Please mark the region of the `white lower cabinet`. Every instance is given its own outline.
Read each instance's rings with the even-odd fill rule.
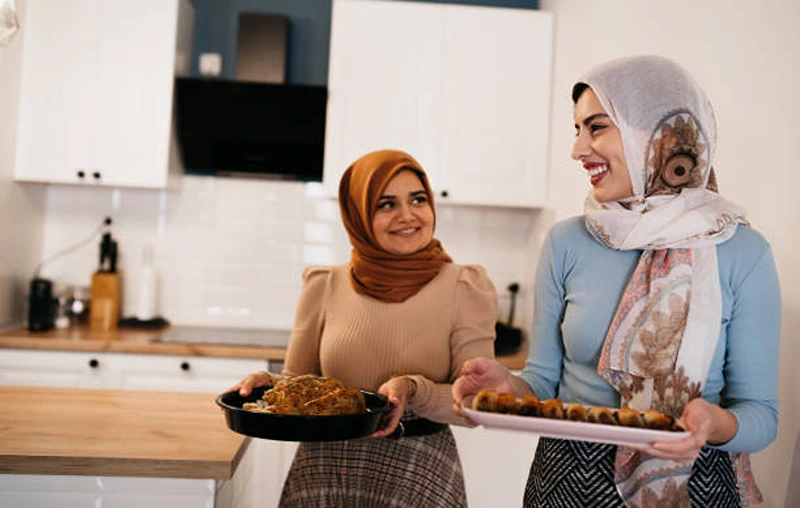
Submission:
[[[27,350],[0,349],[0,385],[35,386],[163,391],[221,393],[251,372],[267,369],[269,365],[267,360],[140,354]]]
[[[153,508],[215,508],[215,484],[214,480],[105,477],[71,476],[0,475],[0,508],[55,508],[138,508],[142,507]]]
[[[253,439],[232,480],[217,483],[213,480],[43,475],[0,475],[0,508],[26,507],[93,508],[100,506],[104,508],[241,508],[275,506],[294,450],[294,444]],[[0,349],[0,385],[64,387],[158,391],[222,393],[249,373],[270,368],[267,360],[138,354]]]
[[[524,493],[528,475],[538,441],[538,435],[522,432],[488,429],[482,427],[470,428],[451,426],[456,439],[464,473],[468,504],[472,508],[486,508],[522,506]]]

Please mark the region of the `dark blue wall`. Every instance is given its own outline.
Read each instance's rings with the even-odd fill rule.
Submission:
[[[323,85],[327,83],[331,11],[331,0],[194,0],[195,16],[192,74],[198,76],[198,54],[205,52],[221,53],[223,61],[222,78],[232,79],[235,75],[235,63],[239,13],[275,14],[289,16],[289,33],[286,78],[286,82],[293,84]],[[533,9],[538,9],[538,0],[411,0],[439,3],[452,3]]]

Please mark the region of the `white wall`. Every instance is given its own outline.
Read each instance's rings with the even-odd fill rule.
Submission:
[[[69,285],[86,286],[97,267],[99,236],[91,236],[106,215],[112,217],[112,233],[119,243],[124,292],[123,316],[134,313],[142,248],[153,243],[161,281],[160,302],[161,314],[175,324],[253,327],[287,329],[291,327],[303,267],[309,264],[336,264],[349,260],[349,242],[340,220],[337,202],[323,197],[321,184],[185,176],[177,189],[166,191],[52,185],[47,188],[44,259],[90,237],[92,241],[44,265],[43,273],[62,287]],[[525,293],[517,307],[516,325],[527,323],[532,275],[529,242],[538,223],[536,210],[437,206],[437,235],[456,262],[484,264],[501,295],[500,304],[504,316],[509,302],[505,288],[512,282],[520,282]]]
[[[754,458],[754,470],[765,495],[766,507],[783,507],[800,421],[800,378],[796,364],[800,354],[800,257],[800,203],[795,196],[800,185],[800,66],[797,59],[800,52],[800,2],[793,0],[744,1],[740,0],[671,0],[667,2],[634,0],[599,2],[591,0],[542,0],[541,9],[555,12],[555,46],[549,193],[555,220],[579,213],[588,185],[586,178],[569,156],[574,133],[570,87],[585,70],[607,59],[633,54],[654,53],[673,58],[690,70],[706,89],[716,109],[719,126],[716,168],[722,194],[746,207],[750,221],[772,244],[781,279],[783,299],[783,324],[780,381],[781,408],[778,440]],[[788,500],[787,506],[800,506],[800,499]],[[800,473],[795,472],[794,483],[800,482]]]
[[[25,314],[28,284],[36,265],[41,248],[44,205],[43,187],[22,186],[12,182],[13,160],[21,59],[21,40],[19,30],[8,46],[0,46],[0,327],[22,322]],[[18,11],[24,9],[25,0],[16,0]]]

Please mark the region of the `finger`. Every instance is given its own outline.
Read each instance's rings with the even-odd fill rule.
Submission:
[[[397,404],[396,398],[393,402],[393,409],[391,410],[390,415],[384,427],[373,433],[372,437],[384,437],[389,435],[393,433],[399,422],[401,418],[402,414],[401,408]]]

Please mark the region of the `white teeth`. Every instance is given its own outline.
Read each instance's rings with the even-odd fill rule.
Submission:
[[[595,176],[600,174],[608,170],[608,166],[606,165],[602,165],[589,170],[587,170],[589,176]]]

